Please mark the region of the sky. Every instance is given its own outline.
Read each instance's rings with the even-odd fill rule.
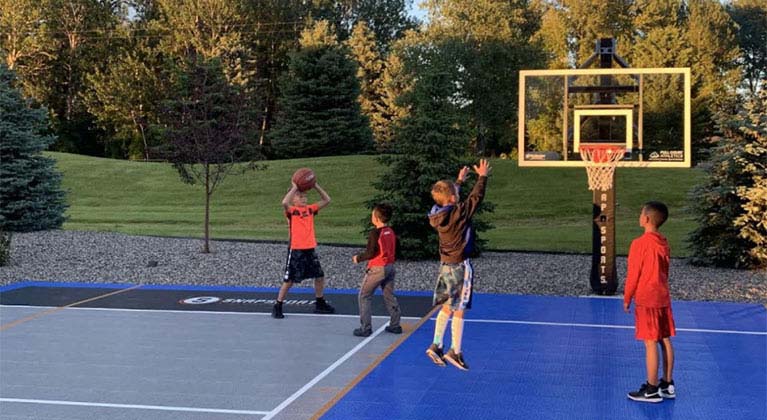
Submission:
[[[409,15],[413,16],[417,18],[421,21],[425,21],[427,18],[427,14],[425,9],[421,9],[419,5],[423,0],[412,0],[408,11]]]

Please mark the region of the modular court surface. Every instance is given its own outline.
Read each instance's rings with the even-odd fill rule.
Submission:
[[[629,401],[625,393],[638,388],[645,378],[644,345],[633,338],[633,316],[624,313],[619,299],[476,294],[465,326],[463,349],[470,371],[434,366],[423,353],[432,338],[434,322],[429,293],[399,293],[405,333],[397,336],[383,331],[387,318],[379,295],[376,300],[373,336],[357,338],[350,333],[358,325],[355,290],[329,290],[325,297],[339,310],[337,315],[311,314],[313,294],[306,288],[290,293],[284,320],[274,320],[268,315],[277,289],[251,288],[175,287],[115,284],[105,285],[27,282],[0,288],[0,419],[229,419],[474,419],[767,419],[767,314],[763,305],[707,302],[674,302],[677,399],[655,404]]]

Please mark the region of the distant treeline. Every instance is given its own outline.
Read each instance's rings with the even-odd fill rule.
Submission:
[[[407,13],[413,0],[112,0],[0,0],[0,53],[7,67],[15,72],[24,95],[49,111],[53,150],[109,157],[153,160],[161,157],[165,113],[179,83],[179,67],[193,60],[213,60],[227,82],[246,95],[243,104],[252,123],[247,137],[261,156],[282,157],[390,151],[394,130],[410,110],[401,99],[426,72],[441,74],[457,86],[453,100],[462,114],[459,120],[470,133],[470,151],[484,155],[508,153],[516,146],[517,71],[521,69],[574,67],[592,54],[596,38],[616,37],[619,53],[632,67],[691,67],[693,76],[693,141],[697,150],[705,150],[716,130],[714,114],[738,107],[745,97],[756,95],[767,64],[767,4],[762,0],[636,0],[426,0],[428,19],[420,23]],[[347,102],[356,96],[359,107]]]

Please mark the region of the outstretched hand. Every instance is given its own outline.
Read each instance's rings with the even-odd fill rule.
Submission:
[[[480,159],[479,163],[478,165],[474,165],[474,170],[479,176],[483,176],[487,177],[490,173],[492,169],[487,160],[485,159]]]
[[[459,171],[458,178],[456,179],[460,182],[464,182],[466,179],[471,169],[467,166],[463,166]]]

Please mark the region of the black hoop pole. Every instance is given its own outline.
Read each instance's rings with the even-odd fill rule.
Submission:
[[[604,190],[599,189],[593,190],[592,251],[592,265],[590,279],[591,289],[598,295],[614,295],[617,289],[617,271],[615,261],[615,193],[614,174],[612,174],[612,187]]]

